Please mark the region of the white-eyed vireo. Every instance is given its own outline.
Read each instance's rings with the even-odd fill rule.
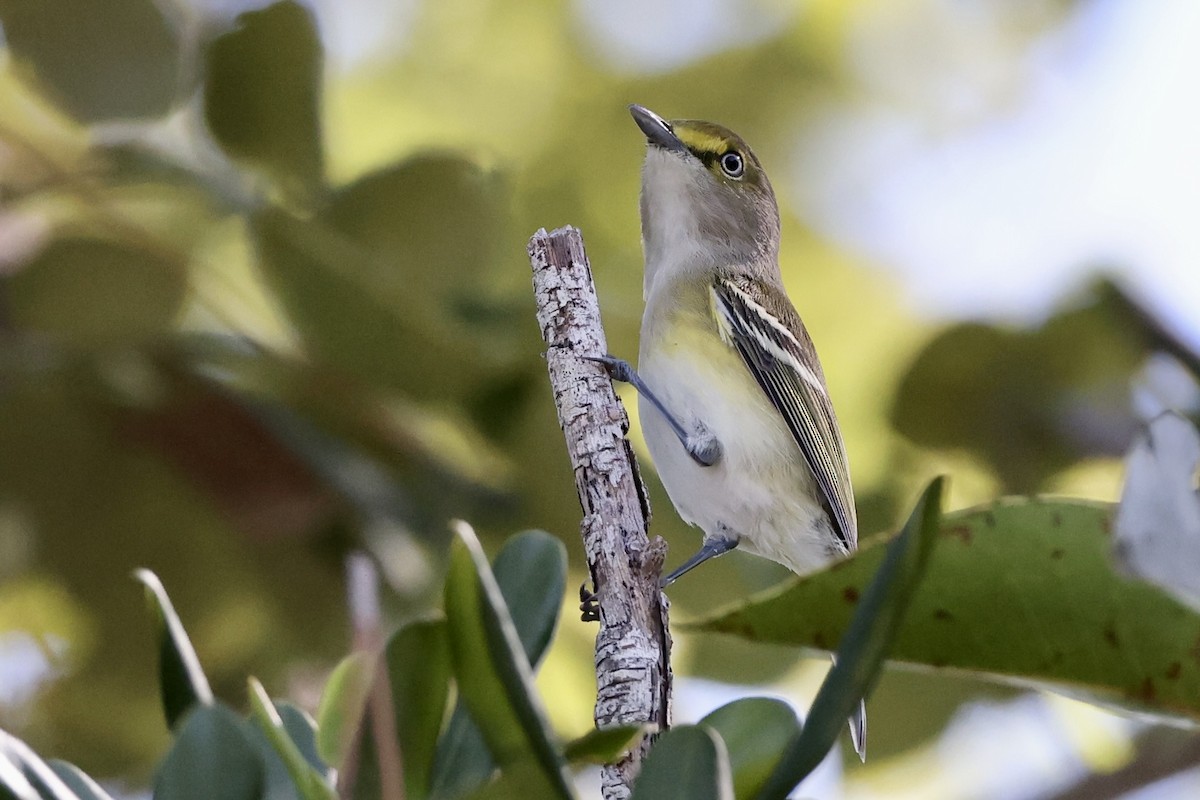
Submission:
[[[645,309],[641,328],[638,370],[613,356],[601,359],[613,376],[638,388],[641,426],[658,474],[681,518],[705,532],[701,549],[664,579],[665,586],[708,559],[738,548],[777,561],[797,573],[805,574],[857,548],[857,522],[845,450],[816,351],[802,321],[785,292],[779,267],[780,219],[774,191],[758,159],[740,137],[718,124],[687,120],[667,121],[642,106],[632,105],[631,114],[648,140],[641,195]],[[864,752],[862,711],[850,722],[856,750]]]

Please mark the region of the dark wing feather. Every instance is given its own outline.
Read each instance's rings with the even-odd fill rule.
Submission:
[[[723,338],[738,350],[745,364],[773,405],[783,417],[814,476],[842,547],[847,551],[855,549],[857,542],[857,522],[843,441],[825,387],[820,365],[810,338],[799,317],[787,302],[769,311],[758,298],[767,297],[761,286],[740,278],[717,278],[713,286],[714,307]]]

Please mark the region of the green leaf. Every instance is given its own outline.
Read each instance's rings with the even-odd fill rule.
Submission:
[[[312,13],[295,1],[289,0],[239,15],[237,28],[215,39],[207,50],[204,102],[208,126],[220,146],[233,157],[258,167],[283,190],[286,196],[303,201],[313,199],[323,185],[324,173],[320,118],[323,54]]]
[[[223,705],[197,707],[182,720],[173,746],[160,766],[155,779],[153,795],[155,800],[258,800],[265,785],[264,765],[248,735],[249,725]]]
[[[461,700],[456,706],[446,730],[438,741],[434,767],[432,797],[442,800],[462,797],[472,790],[484,784],[495,771],[496,765],[479,726],[475,724],[465,704]]]
[[[566,581],[566,554],[562,543],[545,532],[529,531],[509,538],[496,558],[493,567],[495,578],[511,616],[525,655],[532,666],[539,664],[553,637]],[[453,713],[446,731],[438,743],[433,784],[433,796],[443,798],[457,797],[485,782],[495,769],[495,763],[481,733],[461,701]]]
[[[333,767],[340,767],[348,754],[363,717],[375,672],[376,658],[372,653],[356,652],[344,658],[335,668],[325,686],[317,712],[317,752],[324,761]]]
[[[79,798],[45,761],[22,741],[0,730],[0,787],[5,787],[19,797],[25,798],[32,789],[35,797],[44,800],[79,800]],[[5,763],[16,769],[15,773],[5,769]]]
[[[527,800],[544,797],[546,790],[545,776],[537,763],[529,761],[522,761],[505,767],[505,771],[485,786],[478,787],[466,794],[455,795],[454,797],[469,800]]]
[[[264,763],[265,786],[262,800],[297,800],[298,792],[288,767],[264,731],[253,725],[248,732]],[[288,736],[297,747],[305,762],[320,775],[329,775],[330,768],[322,761],[316,751],[316,734],[314,722],[306,713],[285,701],[273,701]],[[331,775],[328,782],[333,783]]]
[[[532,671],[499,588],[474,533],[464,524],[460,524],[451,551],[445,590],[445,605],[455,674],[461,696],[481,730],[491,752],[501,768],[524,761],[537,762],[545,781],[544,797],[573,798],[570,781],[534,687]]]
[[[183,265],[141,246],[89,238],[69,237],[55,239],[6,281],[7,302],[14,327],[39,332],[68,342],[85,346],[144,339],[163,332],[173,320],[186,295],[186,278]]]
[[[391,637],[385,651],[385,656],[401,752],[403,756],[406,800],[423,800],[429,795],[434,758],[439,734],[445,718],[449,692],[451,666],[448,635],[445,620],[429,620],[408,624]]]
[[[564,756],[571,764],[588,763],[601,765],[611,762],[638,742],[643,734],[647,732],[648,726],[635,725],[631,726],[619,726],[602,730],[593,729],[583,736],[569,742],[564,748]]]
[[[700,721],[701,725],[711,728],[719,734],[727,749],[736,797],[749,798],[758,795],[789,744],[802,728],[791,706],[780,700],[762,697],[753,697],[736,700],[715,710]]]
[[[1016,684],[1054,689],[1190,721],[1200,720],[1200,668],[1193,651],[1200,639],[1200,616],[1153,586],[1117,575],[1110,560],[1112,507],[1076,500],[1005,500],[989,507],[947,514],[930,560],[928,571],[888,658],[923,667],[953,669]],[[759,641],[824,648],[839,637],[861,591],[883,558],[883,541],[872,540],[851,560],[696,623],[700,629],[733,633]]]
[[[54,772],[74,793],[81,800],[112,800],[111,796],[89,776],[77,767],[67,762],[53,759],[47,763]]]
[[[926,489],[901,533],[888,545],[883,563],[872,580],[839,647],[837,661],[820,688],[801,731],[791,742],[758,797],[762,800],[781,800],[822,761],[833,745],[848,716],[857,711],[877,679],[888,651],[894,640],[928,564],[937,536],[941,513],[944,479],[938,477]]]
[[[496,175],[459,154],[420,154],[364,176],[337,192],[323,218],[333,229],[377,256],[389,268],[366,276],[380,297],[418,296],[449,310],[462,308],[477,292],[493,259],[498,229],[505,207]]]
[[[37,791],[16,765],[0,750],[0,800],[41,800]],[[4,734],[0,733],[0,742],[2,742]]]
[[[144,585],[147,604],[155,618],[159,648],[160,688],[164,712],[168,726],[174,729],[189,710],[198,705],[209,706],[213,705],[213,695],[192,645],[163,586],[155,574],[145,569],[135,570],[134,577]]]
[[[0,0],[0,17],[7,46],[22,67],[47,89],[49,97],[83,122],[122,118],[161,116],[168,110],[178,92],[180,79],[179,35],[154,0]]]
[[[430,794],[430,779],[438,736],[445,718],[450,686],[450,653],[445,621],[440,619],[414,622],[404,626],[391,637],[384,651],[386,672],[382,676],[388,679],[396,741],[388,743],[389,748],[400,748],[406,800],[424,800]],[[378,798],[381,794],[378,746],[371,717],[375,708],[368,707],[362,730],[352,795],[356,798]]]
[[[423,293],[402,265],[377,252],[370,241],[359,241],[321,218],[303,219],[272,208],[253,217],[253,232],[262,271],[314,355],[370,384],[402,391],[414,399],[445,403],[448,397],[467,398],[500,375],[510,378],[516,362],[494,331],[481,336],[451,314],[442,298]],[[451,265],[422,263],[415,268],[428,272],[446,271]],[[404,210],[391,208],[399,228],[409,232]]]
[[[492,568],[497,583],[512,620],[523,650],[531,665],[536,669],[553,639],[565,591],[567,568],[566,549],[560,540],[545,531],[531,530],[510,537],[495,558]]]
[[[259,681],[251,677],[248,684],[251,709],[251,718],[268,740],[278,756],[283,762],[300,797],[304,800],[336,800],[337,794],[327,781],[325,776],[314,768],[291,737],[279,713]]]
[[[654,745],[644,763],[633,789],[631,800],[731,800],[735,797],[725,748],[719,737],[706,728],[694,726],[678,726],[663,734]]]

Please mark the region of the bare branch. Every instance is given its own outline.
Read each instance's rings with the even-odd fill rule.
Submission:
[[[651,723],[664,730],[669,725],[671,678],[667,601],[658,588],[666,543],[648,538],[649,505],[632,450],[625,437],[630,421],[603,368],[580,357],[606,354],[607,347],[590,267],[579,230],[568,226],[548,234],[542,229],[530,239],[529,248],[539,325],[548,350],[545,358],[584,516],[580,525],[590,570],[598,596],[600,621],[595,658],[598,687],[595,720],[599,729],[615,725]],[[603,792],[605,800],[628,799],[633,781],[652,740],[648,736],[618,763],[604,767]]]

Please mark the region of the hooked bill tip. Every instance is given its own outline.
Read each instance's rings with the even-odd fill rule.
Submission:
[[[652,111],[638,104],[630,104],[629,109],[631,114],[638,126],[645,135],[648,141],[652,145],[679,152],[685,152],[686,148],[674,132],[670,123]]]

